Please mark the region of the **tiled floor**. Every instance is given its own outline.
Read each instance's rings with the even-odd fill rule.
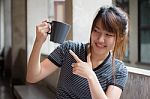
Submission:
[[[8,81],[3,79],[0,77],[0,99],[16,99],[13,97],[12,90],[11,89]]]

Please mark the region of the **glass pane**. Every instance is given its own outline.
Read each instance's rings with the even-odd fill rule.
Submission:
[[[58,1],[56,2],[55,0],[55,20],[61,21],[64,22],[65,20],[65,2],[63,1]]]
[[[141,17],[140,15],[141,24],[142,28],[144,26],[150,25],[150,12],[149,14],[150,10],[149,12],[150,8],[150,0],[141,0],[141,4],[140,2],[141,6],[140,9]]]
[[[141,55],[140,60],[140,62],[145,63],[150,63],[150,52],[149,54],[150,48],[150,38],[149,40],[150,36],[150,12],[149,14],[150,6],[150,0],[140,0],[139,5],[140,3],[140,28],[139,26],[140,30],[139,33],[140,31],[140,57]]]
[[[146,63],[150,63],[150,51],[149,53],[150,49],[150,30],[142,30],[141,33],[141,62]]]

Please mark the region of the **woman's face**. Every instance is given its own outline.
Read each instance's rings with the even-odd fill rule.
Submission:
[[[109,32],[105,30],[104,29],[102,25],[102,23],[100,19],[96,24],[92,31],[91,36],[91,47],[92,53],[95,53],[95,55],[103,55],[101,56],[106,55],[108,54],[110,50],[113,50],[115,43],[115,39],[116,37],[114,33]]]

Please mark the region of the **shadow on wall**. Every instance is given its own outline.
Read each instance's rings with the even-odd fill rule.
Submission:
[[[3,53],[1,53],[0,58],[0,74],[2,78],[6,79],[12,83],[13,84],[25,84],[26,68],[26,53],[24,49],[20,48],[17,56],[13,65],[12,64],[12,57],[13,59],[12,52],[12,48],[10,48],[12,47],[8,48],[7,52],[5,47]]]
[[[11,76],[11,72],[12,60],[12,48],[10,47],[6,48],[5,46],[4,51],[4,68],[3,73],[4,75],[2,76],[6,77],[4,78],[9,80]]]
[[[0,54],[0,77],[3,77],[4,73],[3,75],[4,67],[4,47],[2,51]]]

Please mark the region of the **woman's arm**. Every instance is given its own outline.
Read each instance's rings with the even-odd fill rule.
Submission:
[[[92,98],[93,99],[119,99],[121,95],[122,91],[119,87],[113,85],[109,85],[107,89],[106,94],[105,93],[102,88],[98,80],[96,75],[94,74],[92,75],[90,75],[88,79],[89,86]]]
[[[33,47],[28,63],[27,70],[27,76],[26,78],[27,82],[34,83],[44,78],[50,74],[57,69],[57,66],[53,64],[50,60],[46,59],[42,62],[40,64],[40,60],[41,52],[40,53],[43,44],[45,41],[47,37],[47,32],[49,31],[49,27],[47,22],[42,22],[42,23],[36,26],[36,37]]]

